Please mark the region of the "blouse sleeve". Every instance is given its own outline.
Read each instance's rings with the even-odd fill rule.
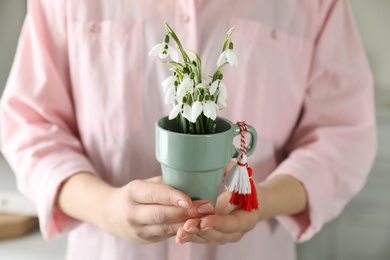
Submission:
[[[14,63],[1,102],[1,151],[6,158],[16,175],[18,188],[23,194],[34,202],[37,208],[42,233],[46,239],[50,239],[68,231],[76,226],[79,222],[67,216],[54,205],[57,192],[62,182],[73,174],[80,172],[88,172],[95,175],[95,171],[84,153],[81,142],[78,137],[77,124],[73,105],[68,66],[65,6],[64,1],[40,0],[28,1],[28,11],[19,41]]]
[[[306,212],[292,216],[277,216],[278,221],[285,227],[297,242],[302,242],[308,240],[321,229],[323,225],[338,216],[347,203],[361,190],[368,176],[376,152],[376,132],[373,99],[373,82],[371,74],[353,19],[350,9],[346,0],[332,0],[327,7],[322,9],[323,22],[321,22],[312,61],[312,64],[300,120],[287,146],[288,156],[268,178],[282,174],[292,175],[304,185],[308,196],[308,208]]]

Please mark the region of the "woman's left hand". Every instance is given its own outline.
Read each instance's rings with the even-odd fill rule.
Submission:
[[[231,194],[229,192],[225,192],[219,196],[216,209],[214,215],[210,215],[199,219],[188,219],[183,226],[179,228],[176,237],[176,242],[180,244],[188,242],[207,244],[223,244],[233,242],[238,242],[248,231],[252,230],[261,219],[263,210],[261,201],[259,201],[259,210],[254,210],[250,212],[236,208],[229,203]],[[262,197],[260,193],[261,189],[257,186],[258,198]]]

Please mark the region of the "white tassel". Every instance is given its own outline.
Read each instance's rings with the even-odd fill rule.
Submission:
[[[226,174],[224,182],[227,187],[228,191],[233,193],[234,192],[241,194],[250,194],[251,192],[251,187],[248,175],[247,164],[247,159],[246,155],[242,154],[242,155],[238,156],[238,163]]]

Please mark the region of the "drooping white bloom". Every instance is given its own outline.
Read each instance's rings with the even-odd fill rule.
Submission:
[[[218,103],[217,101],[218,105],[219,105],[223,108],[226,108],[227,106],[226,101],[221,94],[220,96],[219,94],[218,99]]]
[[[168,120],[171,120],[177,117],[179,113],[181,110],[182,104],[176,104],[178,105],[174,106],[170,113],[168,118],[170,119]]]
[[[203,102],[197,101],[193,103],[192,108],[192,122],[196,122],[196,119],[201,115],[202,111],[204,115],[208,118],[215,120],[218,114],[219,109],[218,108],[216,104],[212,101],[207,101]]]
[[[217,66],[220,66],[226,62],[227,62],[232,66],[238,67],[238,62],[236,54],[232,49],[228,49],[226,50],[220,54],[219,58],[217,62]]]
[[[174,87],[174,83],[176,79],[176,77],[172,76],[171,76],[167,78],[162,82],[163,90],[165,94],[169,88]]]
[[[190,105],[186,104],[184,104],[183,107],[182,111],[182,115],[189,121],[193,123],[196,121],[193,121],[192,116],[192,107]]]
[[[179,85],[177,91],[177,98],[179,102],[180,102],[182,98],[183,98],[187,91],[188,91],[192,92],[194,83],[193,82],[188,75],[185,75],[182,82]]]
[[[225,84],[222,80],[216,79],[211,85],[209,89],[210,94],[213,95],[215,94],[217,90],[219,90],[218,94],[220,94],[226,101],[227,97],[227,89]]]
[[[203,105],[203,114],[207,117],[213,120],[215,120],[218,114],[219,110],[217,105],[212,101],[206,101]]]
[[[174,102],[176,98],[177,94],[176,93],[175,87],[172,87],[168,89],[165,95],[165,104],[169,104]]]
[[[169,120],[171,120],[177,117],[180,112],[187,120],[191,122],[195,122],[196,121],[192,121],[192,107],[189,105],[185,103],[180,103],[176,105],[175,105],[168,116]]]
[[[192,104],[192,116],[191,116],[193,121],[195,122],[198,117],[202,112],[203,110],[203,106],[202,102],[197,101]]]
[[[157,55],[162,59],[164,59],[169,55],[172,60],[176,62],[178,62],[179,58],[178,59],[178,54],[175,48],[164,41],[163,43],[158,44],[151,49],[149,53],[149,56],[157,56]]]
[[[225,84],[222,80],[220,80],[218,89],[219,91],[220,96],[222,96],[226,101],[227,97],[227,88]]]

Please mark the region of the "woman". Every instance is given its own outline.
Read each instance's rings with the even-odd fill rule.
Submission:
[[[16,173],[19,189],[36,203],[42,233],[47,240],[69,233],[67,259],[267,259],[295,259],[294,243],[309,240],[327,222],[336,217],[352,197],[363,187],[373,160],[376,146],[371,74],[346,0],[290,1],[255,0],[241,1],[173,0],[157,1],[72,1],[29,0],[29,8],[12,71],[1,103],[2,151]],[[219,56],[220,41],[229,27],[236,27],[233,38],[239,62],[239,67],[223,71],[229,94],[228,107],[221,115],[233,121],[246,121],[255,127],[259,134],[258,150],[250,159],[257,185],[260,211],[247,212],[231,208],[228,193],[221,193],[216,207],[207,201],[191,201],[185,194],[161,184],[160,169],[154,157],[154,122],[160,117],[168,114],[170,108],[164,105],[160,84],[170,73],[155,60],[147,57],[149,50],[165,36],[163,21],[167,21],[180,37],[184,46],[197,52],[202,57],[206,72],[211,72]]]

